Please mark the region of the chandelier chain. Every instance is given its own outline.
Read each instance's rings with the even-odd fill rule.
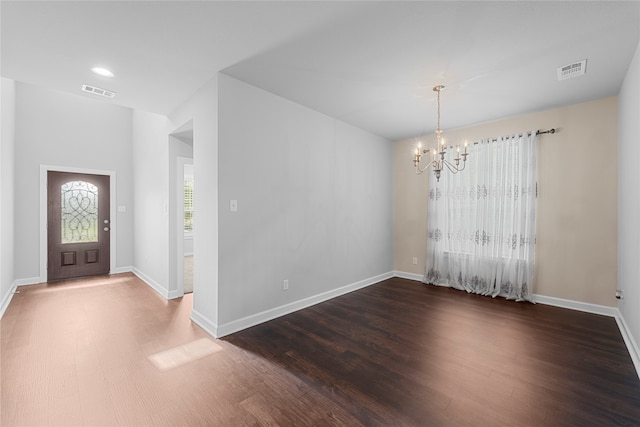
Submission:
[[[440,130],[440,96],[441,88],[438,88],[437,93],[437,130]]]

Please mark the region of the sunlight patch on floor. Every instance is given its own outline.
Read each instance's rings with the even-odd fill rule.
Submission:
[[[222,350],[222,347],[207,338],[202,338],[192,342],[171,348],[148,356],[149,361],[160,370],[164,371],[176,368],[191,362],[205,357]]]

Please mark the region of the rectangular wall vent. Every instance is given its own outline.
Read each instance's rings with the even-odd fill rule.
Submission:
[[[559,81],[568,79],[584,75],[586,72],[586,65],[587,59],[557,68],[558,78]]]
[[[114,98],[116,94],[115,92],[95,87],[87,85],[83,85],[82,88],[83,91],[97,95],[109,98]]]

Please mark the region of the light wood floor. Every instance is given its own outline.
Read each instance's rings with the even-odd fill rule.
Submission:
[[[94,426],[126,425],[213,426],[276,425],[290,426],[357,425],[475,426],[520,425],[640,425],[640,384],[613,319],[546,306],[505,302],[395,278],[216,341],[189,320],[191,295],[167,302],[131,274],[21,287],[1,320],[1,426],[89,425]],[[180,350],[172,369],[161,370],[148,357],[172,352],[174,348]],[[189,354],[195,360],[180,365]]]
[[[214,340],[223,350],[171,370],[161,371],[147,359],[153,354],[209,336],[189,320],[193,295],[167,302],[132,274],[118,275],[20,287],[1,321],[1,426],[70,426],[153,425],[182,426],[205,425],[236,426],[270,424],[274,411],[292,414],[298,425],[313,425],[335,419],[353,425],[358,424],[347,412],[280,366],[221,340]],[[280,402],[280,407],[272,406],[273,398]]]
[[[183,278],[184,294],[193,292],[193,256],[192,255],[188,256],[183,256]]]

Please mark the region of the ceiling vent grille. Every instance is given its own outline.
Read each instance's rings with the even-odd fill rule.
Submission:
[[[586,65],[587,59],[557,68],[558,79],[559,81],[568,79],[584,75],[586,72]]]
[[[115,92],[95,87],[87,85],[83,85],[82,88],[83,91],[108,98],[114,98],[116,94]]]

